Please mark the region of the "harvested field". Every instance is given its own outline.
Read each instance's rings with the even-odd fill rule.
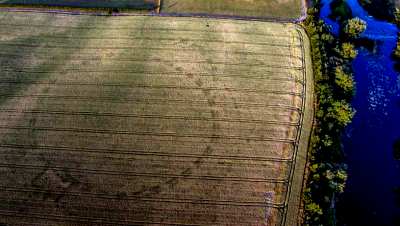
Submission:
[[[0,224],[13,225],[281,225],[295,225],[305,163],[305,158],[312,117],[312,78],[309,62],[308,42],[302,30],[294,24],[187,18],[171,18],[136,16],[111,17],[75,16],[26,13],[2,13],[0,19]]]
[[[183,13],[206,14],[212,14],[234,16],[268,18],[295,19],[301,16],[302,12],[302,0],[162,0],[162,12],[171,13]]]
[[[90,8],[122,8],[126,9],[147,10],[152,10],[156,8],[156,0],[106,0],[108,1],[102,0],[56,0],[58,1],[50,0],[0,0],[0,4],[7,5],[18,5],[41,6],[48,6],[67,7]]]

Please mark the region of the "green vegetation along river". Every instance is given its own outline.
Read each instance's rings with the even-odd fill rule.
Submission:
[[[348,166],[348,180],[344,194],[338,204],[338,215],[339,225],[378,225],[383,226],[390,225],[399,225],[397,217],[400,216],[400,211],[396,203],[396,194],[392,191],[400,185],[400,176],[399,161],[394,159],[392,147],[396,139],[400,137],[400,76],[394,69],[394,63],[391,58],[391,54],[396,45],[398,28],[390,23],[376,20],[367,13],[359,4],[357,0],[348,0],[347,3],[351,9],[354,17],[358,17],[367,22],[367,29],[361,36],[376,41],[376,46],[374,50],[370,51],[362,47],[358,48],[358,55],[353,62],[353,68],[356,85],[356,94],[353,100],[353,106],[357,112],[352,122],[348,127],[343,135],[343,145]],[[330,9],[330,0],[324,0],[321,12],[321,18],[328,24],[332,26],[332,32],[337,34],[339,30],[338,23],[329,19]]]

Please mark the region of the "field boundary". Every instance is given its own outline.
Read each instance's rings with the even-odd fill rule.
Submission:
[[[142,13],[134,12],[135,10],[118,12],[113,12],[112,9],[108,9],[101,8],[97,9],[74,8],[56,7],[52,6],[47,8],[42,6],[41,7],[17,5],[16,6],[4,5],[0,5],[0,12],[20,12],[43,13],[63,14],[68,15],[82,15],[105,16],[149,16],[172,17],[188,17],[201,18],[224,19],[254,21],[275,22],[279,22],[300,23],[306,18],[307,14],[307,5],[306,0],[301,0],[302,4],[301,9],[302,7],[301,14],[298,18],[294,18],[290,19],[289,18],[267,17],[238,16],[233,16],[221,14],[195,13],[166,13],[162,12],[162,3],[153,11],[146,13],[146,10],[142,10],[143,11]],[[140,10],[136,10],[140,12]]]
[[[287,200],[285,208],[285,214],[283,214],[283,219],[281,223],[282,226],[292,226],[299,225],[299,220],[298,216],[301,209],[301,203],[303,187],[304,174],[307,162],[308,148],[313,124],[314,112],[313,105],[314,107],[314,84],[311,59],[306,55],[310,56],[310,44],[307,35],[302,27],[298,26],[296,29],[303,45],[301,45],[303,57],[304,72],[303,70],[305,84],[304,85],[303,110],[301,118],[301,128],[297,131],[299,131],[295,154],[289,182],[291,185],[287,194]],[[305,36],[307,40],[303,40]]]

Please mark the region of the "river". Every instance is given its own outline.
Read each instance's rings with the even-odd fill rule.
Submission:
[[[399,226],[399,222],[395,223],[393,219],[400,216],[400,207],[396,206],[395,195],[393,190],[396,186],[400,186],[400,163],[393,158],[392,145],[396,139],[400,137],[400,74],[394,71],[393,62],[390,56],[396,45],[397,34],[398,30],[396,26],[384,21],[379,21],[370,16],[359,4],[357,0],[348,0],[347,2],[353,13],[353,17],[358,17],[367,22],[367,29],[361,36],[375,40],[377,44],[375,50],[371,51],[364,48],[358,48],[358,55],[352,64],[356,83],[356,94],[353,100],[352,104],[357,112],[352,122],[346,129],[343,135],[343,146],[348,167],[348,179],[345,191],[337,205],[338,225],[359,226]],[[332,33],[338,34],[339,27],[337,23],[328,18],[330,11],[329,4],[332,0],[322,0],[323,5],[320,16],[326,23],[332,26]]]

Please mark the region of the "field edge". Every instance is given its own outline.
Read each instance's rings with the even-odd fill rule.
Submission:
[[[281,225],[290,226],[300,225],[299,218],[300,209],[303,191],[303,182],[305,174],[309,144],[313,125],[314,111],[314,80],[312,68],[311,53],[309,37],[302,26],[296,24],[296,29],[299,33],[299,35],[303,41],[303,49],[305,68],[305,94],[302,127],[300,131],[300,136],[293,174],[292,184],[290,188],[285,218]]]

